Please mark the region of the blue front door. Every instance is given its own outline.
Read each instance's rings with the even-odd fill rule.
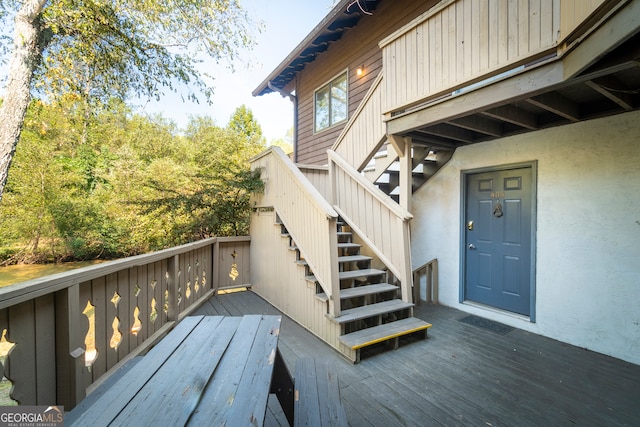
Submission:
[[[465,232],[465,270],[464,299],[528,316],[531,309],[531,261],[532,199],[532,167],[476,173],[466,175],[466,207],[464,228]]]

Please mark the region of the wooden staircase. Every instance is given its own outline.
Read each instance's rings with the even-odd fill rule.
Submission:
[[[370,163],[363,169],[364,175],[381,190],[397,202],[399,198],[399,172],[400,168],[395,151],[387,148],[389,147],[383,147],[372,159]],[[422,146],[416,146],[412,148],[412,194],[416,191],[448,161],[453,156],[453,150],[436,149],[432,149]]]
[[[344,222],[339,221],[337,227],[340,292],[339,296],[341,313],[338,317],[327,316],[328,320],[341,326],[339,340],[351,353],[355,352],[355,363],[360,362],[361,350],[371,346],[397,348],[401,338],[410,335],[425,339],[427,330],[432,325],[413,316],[413,303],[402,301],[399,297],[399,286],[389,283],[388,271],[371,267],[374,259],[370,256],[360,254],[362,245],[354,242],[353,234]],[[297,253],[297,263],[306,268],[306,281],[316,287],[315,298],[327,303],[327,314],[329,298],[324,292],[283,224],[280,224],[282,237],[290,239],[289,247]]]

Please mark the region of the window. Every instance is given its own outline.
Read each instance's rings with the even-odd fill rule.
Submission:
[[[348,97],[347,92],[348,84],[347,73],[346,71],[329,83],[316,91],[314,95],[315,127],[315,132],[321,131],[347,119],[348,105]]]

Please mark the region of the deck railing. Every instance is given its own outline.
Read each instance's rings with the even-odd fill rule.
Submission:
[[[383,73],[381,72],[374,81],[357,109],[331,148],[357,170],[362,170],[386,140],[386,128],[383,118]]]
[[[116,369],[129,359],[142,353],[161,338],[178,322],[219,289],[249,284],[249,236],[209,239],[157,252],[104,263],[0,288],[0,329],[6,331],[6,340],[13,344],[5,362],[4,374],[13,384],[11,398],[23,405],[64,405],[66,411],[73,408],[108,371]]]
[[[337,229],[337,213],[314,186],[278,147],[273,147],[252,160],[252,169],[259,168],[263,171],[261,177],[265,184],[264,194],[257,196],[256,205],[273,207],[292,238],[301,254],[323,290],[329,298],[329,314],[337,317],[340,313],[340,303],[331,296],[339,295]]]
[[[389,269],[401,283],[401,289],[402,299],[407,302],[412,302],[412,274],[411,267],[409,222],[412,218],[411,214],[376,187],[336,153],[328,149],[329,165],[329,172],[331,179],[333,195],[332,202],[336,210],[355,232]]]
[[[472,0],[442,0],[439,4],[382,41],[383,57],[386,95],[383,108],[385,113],[400,112],[417,104],[452,94],[456,90],[499,76],[508,71],[551,55],[561,55],[571,41],[576,40],[582,24],[605,3],[616,3],[610,0],[546,0],[524,1]]]

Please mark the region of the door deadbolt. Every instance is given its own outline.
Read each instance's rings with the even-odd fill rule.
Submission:
[[[467,229],[470,231],[473,231],[474,226],[474,222],[472,221],[468,221],[467,225]]]

